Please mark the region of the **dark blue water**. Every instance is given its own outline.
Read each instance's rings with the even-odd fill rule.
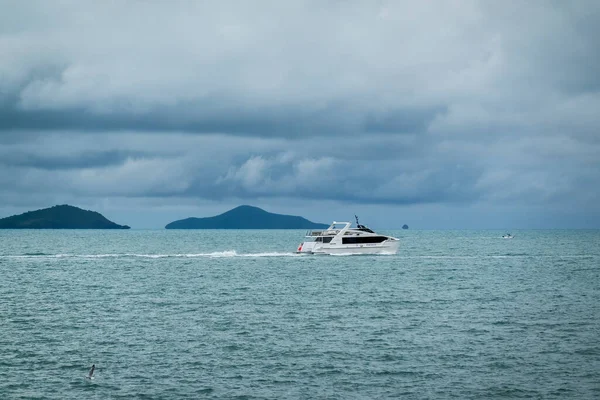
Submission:
[[[600,231],[521,231],[508,241],[497,231],[389,231],[402,239],[402,247],[396,256],[298,256],[293,253],[304,234],[299,231],[0,231],[0,398],[100,398],[269,398],[339,399],[390,398],[599,398],[600,390]],[[93,362],[97,367],[94,381],[83,379]]]

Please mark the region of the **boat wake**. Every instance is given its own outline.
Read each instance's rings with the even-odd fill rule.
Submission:
[[[273,252],[251,253],[239,253],[233,249],[224,251],[203,253],[185,253],[163,254],[148,254],[126,253],[96,254],[47,254],[41,253],[17,255],[0,255],[0,259],[61,259],[65,258],[86,259],[119,258],[146,258],[150,259],[171,258],[222,258],[245,257],[249,258],[270,257],[298,257],[302,255],[290,252]]]

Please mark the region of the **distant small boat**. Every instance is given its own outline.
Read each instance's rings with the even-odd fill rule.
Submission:
[[[502,238],[506,239],[511,239],[515,237],[512,234],[508,233],[502,236]]]

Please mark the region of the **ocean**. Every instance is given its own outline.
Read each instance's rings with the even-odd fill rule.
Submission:
[[[600,231],[534,230],[512,232],[515,239],[502,239],[502,231],[386,231],[403,240],[397,255],[365,256],[295,255],[305,231],[226,230],[192,231],[165,230],[97,231],[71,230],[60,231],[0,230],[0,399],[169,399],[192,398],[221,399],[381,399],[600,398]],[[84,379],[93,363],[97,366],[93,380]]]

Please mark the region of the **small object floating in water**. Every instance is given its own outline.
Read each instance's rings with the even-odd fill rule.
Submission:
[[[513,236],[509,233],[506,234],[501,237],[507,239],[511,239],[515,236]]]
[[[84,377],[87,379],[93,380],[91,379],[93,379],[93,375],[95,368],[95,364],[93,364],[89,372],[88,376]]]

